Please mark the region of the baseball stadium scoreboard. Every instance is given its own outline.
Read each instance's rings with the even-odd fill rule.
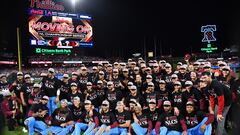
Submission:
[[[72,52],[71,49],[75,48],[86,47],[93,47],[93,31],[91,23],[92,17],[88,15],[64,12],[64,6],[60,4],[56,3],[52,0],[30,0],[30,7],[27,12],[29,16],[28,21],[28,28],[30,36],[29,43],[35,50],[35,53],[38,54],[42,53],[45,54],[68,54]]]

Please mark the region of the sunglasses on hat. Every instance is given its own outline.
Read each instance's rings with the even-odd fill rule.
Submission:
[[[227,69],[222,69],[222,71],[230,71]]]
[[[157,104],[154,102],[149,102],[149,104]]]

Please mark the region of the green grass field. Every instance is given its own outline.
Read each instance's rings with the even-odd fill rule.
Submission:
[[[28,133],[24,133],[22,130],[22,127],[16,127],[16,130],[14,131],[8,131],[8,128],[5,126],[3,130],[3,135],[28,135]]]

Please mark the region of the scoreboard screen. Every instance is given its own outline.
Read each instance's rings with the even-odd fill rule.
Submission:
[[[92,18],[93,17],[86,15],[78,14],[66,13],[55,11],[46,10],[42,9],[37,9],[31,8],[28,10],[29,18],[28,23],[28,27],[30,35],[30,45],[38,47],[44,46],[47,47],[69,48],[78,47],[92,47],[93,45],[93,38],[92,40],[93,32],[91,24]]]

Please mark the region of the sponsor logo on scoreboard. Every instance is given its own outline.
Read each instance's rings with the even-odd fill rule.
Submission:
[[[84,42],[74,41],[62,40],[64,41],[56,40],[39,40],[31,39],[30,41],[30,45],[37,46],[41,46],[56,47],[61,47],[59,48],[63,47],[61,48],[68,47],[68,48],[71,47],[69,48],[76,47],[91,47],[93,46],[93,42]]]

